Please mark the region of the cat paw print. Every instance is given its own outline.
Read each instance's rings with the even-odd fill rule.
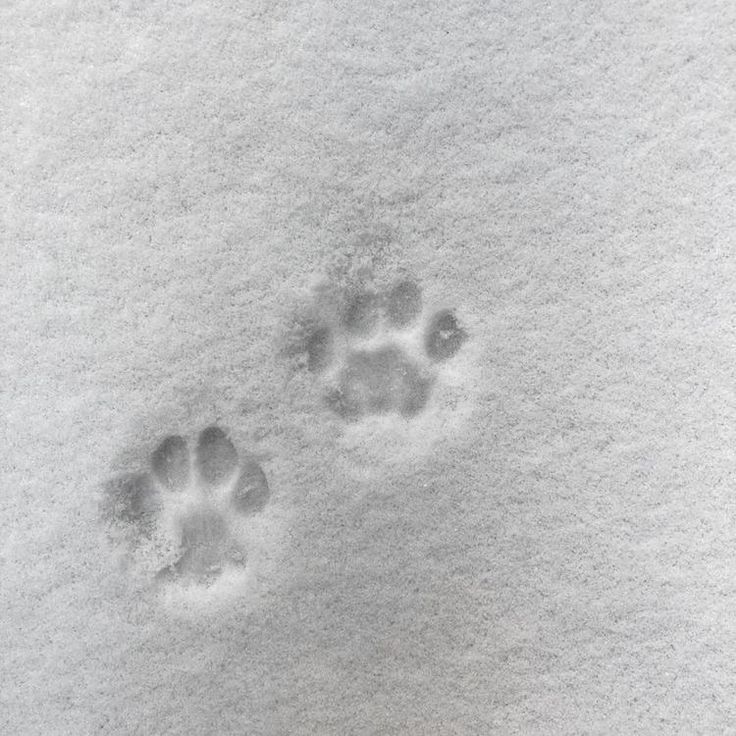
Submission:
[[[383,291],[361,284],[338,292],[326,292],[318,299],[314,309],[302,323],[292,343],[292,352],[305,367],[322,381],[325,402],[329,409],[346,422],[356,422],[371,416],[396,414],[409,419],[421,414],[427,406],[442,366],[459,353],[469,336],[452,309],[439,309],[428,313],[424,308],[421,288],[413,279],[402,279]]]
[[[182,585],[210,586],[223,575],[245,570],[247,563],[247,540],[243,538],[240,520],[262,513],[268,503],[271,491],[265,474],[258,460],[246,454],[240,455],[224,430],[213,424],[202,430],[193,442],[178,434],[165,437],[152,452],[143,471],[117,476],[107,484],[103,507],[105,516],[122,534],[131,549],[147,562],[145,566],[158,582]]]

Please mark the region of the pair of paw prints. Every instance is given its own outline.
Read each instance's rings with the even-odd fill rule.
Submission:
[[[297,314],[297,327],[287,339],[288,354],[318,382],[323,404],[343,422],[363,428],[342,435],[343,455],[355,471],[416,458],[461,422],[472,402],[467,395],[469,361],[459,357],[469,337],[452,309],[427,307],[419,284],[407,277],[379,289],[366,277],[345,288],[326,286],[314,295],[309,306]],[[194,591],[195,599],[206,589],[208,600],[221,600],[220,591],[247,589],[249,597],[263,581],[272,580],[280,554],[278,541],[287,530],[270,501],[269,483],[259,462],[251,453],[240,453],[221,426],[210,425],[191,438],[174,433],[161,439],[138,471],[117,476],[106,484],[102,512],[114,537],[123,542],[126,557],[147,582],[153,579],[168,592]],[[366,420],[393,416],[417,421],[411,433],[404,422]],[[252,587],[239,587],[254,570],[257,580]]]
[[[318,300],[317,308],[304,320],[292,343],[291,352],[300,356],[309,371],[322,379],[325,404],[345,422],[355,422],[372,415],[397,414],[405,418],[415,417],[427,408],[440,367],[459,353],[468,337],[452,309],[440,309],[424,315],[422,291],[413,279],[402,279],[383,291],[363,285],[351,287],[327,299]]]
[[[146,549],[153,562],[154,577],[161,583],[174,582],[183,585],[209,586],[227,571],[244,571],[247,564],[246,541],[237,532],[237,521],[242,518],[260,514],[268,504],[270,491],[266,475],[257,460],[248,456],[240,457],[233,443],[220,427],[213,425],[201,431],[193,444],[180,435],[170,435],[163,439],[151,454],[144,470],[119,476],[108,482],[103,504],[104,516],[120,530],[131,549]]]

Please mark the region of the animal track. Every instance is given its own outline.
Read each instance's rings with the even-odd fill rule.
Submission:
[[[309,371],[323,379],[325,404],[346,422],[354,422],[368,416],[396,413],[406,418],[414,417],[424,410],[430,398],[441,364],[453,358],[460,351],[468,336],[451,309],[441,309],[422,320],[423,298],[419,285],[413,279],[402,279],[383,291],[362,284],[339,292],[323,292],[314,309],[306,316],[288,349]]]
[[[263,511],[270,497],[269,485],[261,465],[251,456],[240,457],[233,443],[220,427],[211,425],[200,432],[192,449],[186,437],[171,435],[163,439],[152,453],[146,470],[117,477],[107,484],[104,508],[107,518],[124,528],[128,541],[133,547],[152,546],[159,550],[154,556],[157,562],[155,576],[160,582],[175,581],[181,584],[212,584],[228,568],[244,569],[246,562],[245,547],[235,528],[237,520]]]

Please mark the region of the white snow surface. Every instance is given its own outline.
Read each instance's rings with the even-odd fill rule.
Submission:
[[[10,0],[0,6],[0,242],[2,330],[0,549],[0,734],[16,735],[371,735],[732,734],[736,720],[736,380],[736,3],[723,1],[651,0],[611,2],[371,2]],[[263,462],[273,494],[254,529],[251,577],[243,590],[202,601],[152,593],[126,566],[100,515],[100,490],[113,475],[138,469],[161,437],[216,423]],[[383,285],[408,272],[422,285],[426,308],[454,307],[470,339],[443,371],[426,410],[414,419],[382,418],[346,424],[326,409],[318,382],[284,358],[284,341],[320,278],[336,284],[362,268]]]

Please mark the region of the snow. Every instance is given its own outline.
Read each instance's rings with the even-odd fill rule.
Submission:
[[[736,259],[733,252],[736,164],[733,142],[736,7],[727,2],[515,3],[331,3],[21,2],[0,7],[0,156],[3,365],[0,521],[0,732],[11,734],[337,734],[722,734],[734,728],[734,499]],[[126,568],[99,515],[99,497],[109,477],[140,468],[157,442],[171,432],[196,432],[214,421],[228,428],[236,444],[261,456],[274,496],[258,530],[249,592],[199,606],[153,593]],[[323,406],[319,382],[284,359],[283,344],[320,277],[340,284],[363,266],[383,285],[408,272],[422,285],[426,309],[455,308],[470,337],[461,354],[441,369],[431,404],[415,421],[376,417],[348,427]]]

